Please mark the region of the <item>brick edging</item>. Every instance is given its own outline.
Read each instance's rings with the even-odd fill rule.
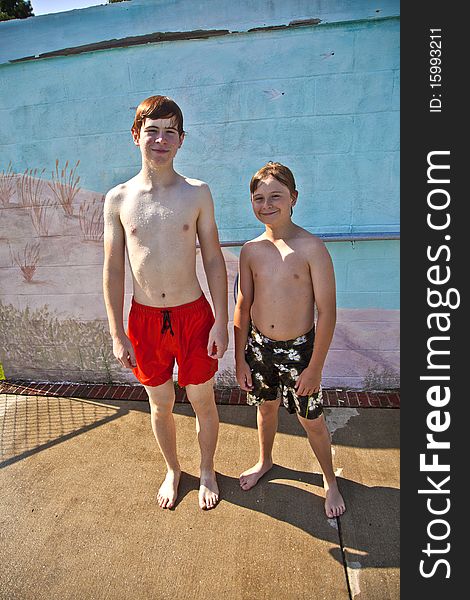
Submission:
[[[59,397],[75,397],[85,399],[124,400],[131,400],[144,401],[148,399],[143,385],[72,383],[68,382],[62,383],[25,381],[20,380],[16,381],[0,381],[0,394],[33,395]],[[323,389],[323,395],[324,407],[355,407],[368,408],[372,407],[391,408],[400,408],[400,390],[370,391]],[[215,388],[216,405],[246,405],[246,394],[237,387],[232,388]],[[185,389],[176,387],[176,403],[188,403]]]

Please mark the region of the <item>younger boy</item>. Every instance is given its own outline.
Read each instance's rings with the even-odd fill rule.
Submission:
[[[137,109],[132,129],[133,138],[141,153],[142,167],[135,177],[109,191],[106,197],[104,211],[104,249],[105,253],[103,279],[105,301],[115,356],[124,367],[131,369],[147,391],[150,403],[152,428],[165,460],[168,471],[156,498],[161,508],[171,508],[175,505],[181,472],[176,450],[175,424],[172,413],[175,397],[172,375],[175,359],[179,365],[178,383],[186,388],[187,395],[196,415],[196,427],[201,456],[199,502],[200,508],[211,509],[216,505],[219,493],[213,463],[218,434],[218,415],[214,400],[213,377],[217,369],[217,359],[222,357],[227,347],[227,286],[225,265],[219,243],[211,194],[208,185],[175,172],[173,161],[184,140],[183,115],[178,105],[170,97],[152,96],[141,102]],[[127,250],[133,282],[133,298],[126,334],[123,324],[124,275],[124,257]],[[199,240],[203,262],[215,311],[215,320],[196,275],[196,235]]]
[[[344,501],[339,491],[332,463],[330,436],[323,416],[321,383],[322,369],[333,334],[336,318],[335,285],[333,266],[328,251],[321,240],[292,222],[291,215],[298,196],[292,172],[283,164],[269,162],[252,177],[250,184],[252,207],[255,215],[265,226],[265,232],[243,246],[240,256],[239,291],[234,317],[236,374],[240,387],[247,392],[248,403],[258,406],[257,417],[260,451],[259,462],[239,476],[242,490],[250,490],[273,465],[272,450],[278,423],[278,409],[281,401],[290,413],[296,413],[323,471],[326,494],[325,511],[328,518],[340,516],[345,510]],[[314,306],[318,313],[316,328],[314,324]]]

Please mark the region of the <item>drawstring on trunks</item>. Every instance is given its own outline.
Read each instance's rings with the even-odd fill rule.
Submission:
[[[162,310],[163,318],[163,323],[161,331],[161,334],[163,334],[169,329],[172,336],[174,336],[174,333],[172,327],[170,315],[171,311],[167,310]]]

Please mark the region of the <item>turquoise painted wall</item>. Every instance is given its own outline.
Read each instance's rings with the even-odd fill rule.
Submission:
[[[36,275],[39,285],[10,281],[19,275],[8,248],[19,252],[36,234],[16,197],[0,208],[0,301],[20,311],[47,306],[73,318],[106,322],[99,289],[101,257],[97,240],[87,241],[87,253],[76,222],[81,204],[97,202],[108,189],[134,175],[140,167],[140,154],[129,134],[136,106],[143,98],[158,93],[170,95],[181,105],[185,118],[186,140],[176,159],[176,168],[186,175],[207,181],[212,189],[221,240],[245,241],[262,231],[251,210],[248,186],[251,175],[268,160],[282,161],[293,170],[300,193],[293,220],[314,233],[387,233],[399,231],[399,3],[395,0],[376,3],[365,0],[273,0],[229,2],[214,0],[196,3],[185,0],[133,0],[128,2],[0,23],[0,180],[10,165],[18,180],[26,169],[45,170],[41,177],[50,180],[57,160],[77,166],[81,189],[73,217],[64,217],[56,208],[49,238],[41,240],[41,257]],[[335,347],[330,354],[342,355],[330,368],[330,383],[360,384],[366,378],[398,369],[399,243],[395,241],[328,243],[336,267],[338,307],[343,310]],[[355,372],[343,375],[351,359],[346,350],[364,327],[375,340],[386,334],[390,343],[386,348],[369,338],[358,350]],[[145,37],[169,33],[177,39],[148,43]],[[68,284],[60,288],[62,269],[68,268]],[[79,290],[74,287],[82,275],[80,269],[88,274]],[[204,30],[205,39],[193,39],[197,31]],[[236,261],[236,248],[228,257]]]
[[[368,2],[302,2],[242,4],[244,11],[236,17],[225,2],[222,10],[191,13],[191,3],[175,2],[132,1],[124,3],[0,24],[2,56],[28,56],[32,51],[26,40],[35,37],[42,52],[106,38],[106,34],[130,36],[153,30],[193,30],[202,27],[204,15],[211,18],[204,29],[238,28],[239,33],[199,40],[181,40],[90,52],[0,65],[0,132],[1,170],[10,160],[16,172],[31,168],[50,170],[57,158],[80,164],[81,187],[101,193],[136,173],[141,158],[129,131],[136,105],[146,96],[157,93],[172,95],[182,107],[188,136],[175,164],[182,173],[208,181],[214,194],[221,240],[245,240],[259,233],[259,227],[251,212],[247,185],[253,172],[270,159],[286,163],[296,175],[300,196],[294,219],[314,233],[398,231],[399,225],[399,28],[398,3],[386,2],[386,11]],[[376,267],[369,275],[370,297],[363,291],[356,297],[358,307],[397,308],[397,288],[390,290],[390,281],[397,285],[398,266],[394,242],[374,242],[362,248]],[[289,22],[296,17],[313,18],[324,17],[320,25],[249,32],[242,27]],[[264,20],[260,5],[275,7]],[[339,289],[347,286],[339,268]],[[70,34],[73,22],[79,23],[76,34]],[[349,295],[344,306],[354,304]]]

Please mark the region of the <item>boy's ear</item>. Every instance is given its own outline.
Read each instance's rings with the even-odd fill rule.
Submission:
[[[137,146],[139,146],[140,134],[140,132],[134,129],[131,130],[131,131],[134,143]]]
[[[291,194],[291,198],[292,202],[291,206],[294,206],[296,204],[298,197],[298,191],[296,190]]]
[[[185,132],[184,132],[180,135],[180,140],[179,147],[180,149],[182,145],[185,138]]]

